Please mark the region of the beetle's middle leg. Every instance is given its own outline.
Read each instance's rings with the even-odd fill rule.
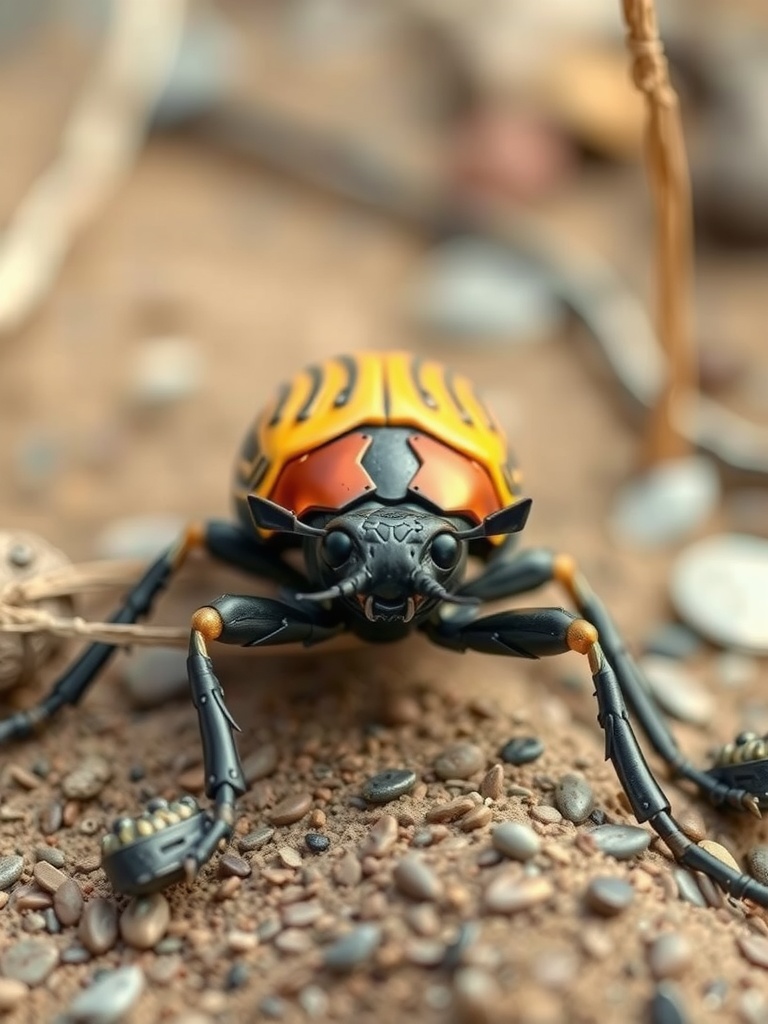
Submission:
[[[156,599],[185,561],[192,550],[203,549],[217,559],[283,584],[304,589],[307,579],[285,562],[278,553],[248,537],[239,526],[224,521],[212,520],[188,526],[177,541],[151,564],[109,620],[114,623],[125,624],[135,623],[150,611]],[[64,706],[78,704],[116,650],[115,645],[99,642],[90,644],[80,656],[66,669],[43,699],[35,706],[12,715],[0,722],[0,743],[25,738]]]
[[[754,792],[739,786],[733,786],[694,766],[683,754],[664,717],[652,697],[639,667],[628,650],[612,618],[571,557],[540,548],[527,550],[507,556],[503,552],[489,563],[479,576],[463,585],[459,592],[488,601],[526,593],[548,582],[558,582],[564,587],[580,615],[597,628],[602,646],[613,667],[624,698],[638,724],[654,749],[675,775],[693,782],[715,805],[726,805],[747,810],[759,817],[759,801],[768,799],[768,792]]]

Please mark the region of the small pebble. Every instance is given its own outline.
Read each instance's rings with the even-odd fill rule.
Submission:
[[[684,901],[699,907],[704,907],[708,905],[702,894],[695,877],[686,869],[677,867],[673,869],[673,876],[677,885],[679,898]]]
[[[744,958],[754,965],[763,968],[768,969],[768,938],[760,935],[748,934],[737,936],[737,945]]]
[[[74,880],[67,878],[53,894],[53,908],[60,923],[65,927],[77,924],[81,916],[84,903],[80,888]]]
[[[427,822],[432,823],[452,822],[460,818],[471,810],[476,806],[472,798],[468,796],[461,796],[443,804],[438,804],[428,810],[425,816]]]
[[[243,987],[247,984],[250,976],[250,971],[246,964],[241,962],[233,965],[229,970],[224,981],[224,991],[233,991]]]
[[[748,870],[753,877],[764,885],[768,885],[768,846],[764,845],[756,845],[748,851],[746,858]]]
[[[278,750],[274,744],[267,743],[244,759],[242,765],[244,775],[249,785],[272,775],[276,769],[278,762]]]
[[[390,769],[379,773],[367,779],[361,790],[363,798],[370,803],[383,804],[396,799],[412,790],[418,780],[416,775],[411,769]]]
[[[649,846],[651,837],[648,832],[638,826],[609,824],[600,826],[587,833],[602,852],[619,860],[628,860],[644,852]]]
[[[8,855],[0,857],[0,890],[6,890],[16,882],[20,877],[23,871],[24,865],[24,861],[23,857],[16,855]]]
[[[706,837],[706,826],[702,816],[698,809],[693,807],[689,807],[681,811],[678,815],[677,820],[682,832],[692,841],[697,843]]]
[[[339,939],[324,951],[323,964],[329,970],[335,973],[345,973],[367,962],[373,955],[381,942],[381,929],[376,925],[368,923],[359,926]]]
[[[485,756],[483,752],[477,745],[467,742],[458,742],[448,747],[435,759],[434,766],[435,772],[440,779],[467,779],[481,770],[485,764]]]
[[[236,841],[238,848],[241,853],[245,853],[252,852],[258,849],[270,840],[275,835],[275,829],[267,825],[262,825],[257,828]]]
[[[301,855],[294,847],[286,846],[280,846],[277,851],[278,856],[282,865],[287,868],[296,869],[302,867],[302,859]]]
[[[496,1012],[502,1001],[498,984],[491,974],[479,967],[467,966],[459,969],[454,976],[453,990],[458,1024],[488,1024],[496,1018]]]
[[[308,793],[290,794],[277,804],[268,816],[271,824],[280,826],[294,824],[306,815],[312,806],[312,796]]]
[[[60,886],[67,880],[67,876],[61,871],[46,861],[42,860],[36,863],[33,872],[35,882],[44,890],[50,893],[55,893]]]
[[[15,1008],[29,993],[29,988],[24,982],[9,978],[0,978],[0,1012],[7,1012]]]
[[[15,942],[0,953],[0,969],[5,977],[32,987],[40,985],[54,969],[59,960],[58,950],[52,941],[42,938],[33,938]]]
[[[75,998],[66,1012],[64,1019],[79,1024],[112,1024],[121,1020],[129,1013],[143,992],[145,985],[144,975],[139,966],[131,965],[101,972],[93,982]]]
[[[322,853],[328,850],[330,846],[330,841],[327,836],[316,833],[307,833],[305,836],[305,843],[310,852],[317,854]]]
[[[749,685],[758,677],[759,671],[757,660],[746,655],[735,651],[724,651],[716,657],[715,665],[718,678],[722,685],[730,689],[739,689]]]
[[[670,715],[680,721],[695,725],[703,726],[709,724],[715,712],[715,703],[712,697],[701,685],[684,665],[672,659],[651,655],[639,659],[638,664],[645,677],[658,704]]]
[[[459,822],[459,826],[463,832],[469,832],[486,826],[492,820],[492,812],[489,806],[482,805],[478,805],[462,817]]]
[[[148,647],[135,651],[123,664],[122,679],[134,706],[144,709],[156,707],[186,693],[189,687],[186,662],[187,652],[181,648],[159,647]]]
[[[40,830],[43,835],[52,835],[60,829],[63,821],[63,806],[60,801],[52,801],[44,806],[40,813]]]
[[[22,788],[28,791],[36,789],[41,785],[41,779],[31,771],[18,764],[12,764],[8,766],[8,774],[12,781],[13,781]]]
[[[99,755],[90,755],[85,757],[77,767],[62,779],[62,791],[69,800],[90,800],[97,796],[112,776],[112,768],[108,761]]]
[[[685,1011],[681,995],[676,987],[669,983],[664,982],[658,986],[651,1000],[649,1008],[649,1016],[650,1024],[689,1024],[689,1018]]]
[[[35,848],[35,857],[37,861],[45,861],[56,868],[63,868],[65,864],[65,857],[61,850],[55,847],[47,845],[43,845]]]
[[[500,874],[490,883],[484,894],[485,909],[495,913],[514,914],[547,901],[552,897],[554,891],[551,881],[543,875],[522,878],[518,875]]]
[[[283,923],[288,927],[296,927],[303,928],[315,923],[323,915],[323,909],[320,904],[315,901],[309,900],[290,904],[283,908],[282,915]]]
[[[357,885],[360,881],[362,877],[362,870],[360,861],[351,850],[347,850],[344,854],[333,866],[333,875],[335,882],[339,885],[346,887],[352,887]]]
[[[537,855],[541,848],[541,841],[534,831],[525,824],[514,822],[504,822],[494,828],[492,835],[492,846],[506,856],[519,861],[526,861]]]
[[[119,918],[120,935],[126,943],[136,949],[151,949],[166,933],[170,920],[170,907],[166,898],[160,892],[149,895],[133,897]]]
[[[562,816],[560,812],[556,807],[545,804],[534,805],[530,810],[530,814],[533,819],[545,824],[556,824],[562,821]]]
[[[685,660],[695,656],[702,650],[703,644],[701,638],[687,626],[681,623],[670,622],[659,626],[646,641],[644,653],[676,660]]]
[[[677,978],[684,974],[693,959],[693,951],[689,941],[682,934],[671,932],[662,935],[651,944],[648,950],[648,959],[651,972],[656,980],[662,980],[670,978]]]
[[[725,847],[720,844],[710,840],[703,840],[697,844],[702,849],[704,849],[723,863],[731,867],[741,873],[741,869],[732,854]]]
[[[621,543],[628,542],[644,548],[656,548],[682,540],[706,520],[718,503],[720,495],[719,475],[713,462],[704,456],[695,455],[663,460],[625,484],[615,498],[612,519],[613,532]]]
[[[218,867],[219,876],[222,878],[233,876],[243,879],[249,877],[252,873],[252,868],[250,864],[242,858],[229,853],[221,856]]]
[[[632,902],[634,898],[634,890],[631,884],[624,879],[608,876],[599,876],[591,880],[585,894],[587,905],[596,912],[606,917],[613,917],[624,911]]]
[[[567,774],[559,779],[555,791],[555,799],[557,808],[566,819],[576,824],[586,821],[595,806],[595,798],[592,788],[581,776],[574,774]]]
[[[485,775],[480,785],[479,791],[482,797],[496,801],[502,797],[504,792],[504,776],[503,767],[499,764],[495,764]]]
[[[442,883],[432,870],[418,855],[410,854],[404,857],[396,864],[393,874],[393,878],[398,889],[405,895],[417,900],[433,901],[441,899],[443,891]]]
[[[116,906],[110,901],[101,897],[96,897],[88,902],[85,906],[80,921],[78,931],[78,937],[87,950],[94,955],[100,955],[111,949],[116,943],[118,936],[118,924]]]
[[[544,753],[544,746],[541,740],[535,737],[517,737],[508,741],[500,750],[499,755],[504,762],[519,766],[536,760]]]
[[[199,346],[190,339],[179,336],[161,336],[145,339],[137,351],[134,362],[128,371],[131,398],[140,407],[159,408],[175,404],[197,393],[203,384],[205,373],[204,361]]]
[[[361,855],[366,856],[381,857],[388,853],[396,844],[398,836],[398,822],[394,816],[386,814],[380,817],[370,830],[361,848]]]

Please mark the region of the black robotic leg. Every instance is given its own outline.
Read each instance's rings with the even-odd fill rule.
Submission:
[[[647,822],[664,839],[674,856],[682,863],[709,876],[728,892],[737,897],[750,899],[768,908],[768,887],[730,867],[688,839],[670,813],[670,804],[647,764],[633,731],[617,676],[597,641],[597,628],[585,619],[579,619],[561,609],[543,608],[504,612],[454,626],[448,621],[429,627],[429,635],[437,643],[458,650],[469,649],[511,656],[534,658],[574,650],[588,656],[598,704],[598,720],[605,733],[606,758],[610,759],[638,821]]]
[[[187,665],[191,696],[197,710],[203,749],[206,795],[214,802],[211,811],[201,812],[188,797],[168,804],[153,801],[141,817],[119,819],[103,841],[103,866],[115,890],[132,894],[156,891],[185,878],[191,881],[201,865],[209,860],[222,840],[230,838],[234,821],[235,800],[247,790],[234,738],[237,727],[227,707],[207,650],[207,640],[247,646],[320,642],[337,634],[340,629],[319,609],[298,610],[282,602],[266,598],[226,595],[194,613]]]
[[[109,621],[116,623],[134,623],[148,613],[157,597],[184,562],[190,551],[196,548],[204,548],[217,559],[283,584],[304,589],[306,579],[280,558],[279,554],[247,536],[237,525],[222,521],[211,521],[203,525],[190,526],[175,545],[161,555],[147,570]],[[77,705],[116,650],[114,645],[103,643],[90,644],[57,681],[47,695],[34,707],[14,714],[0,722],[0,743],[24,738],[66,705]]]
[[[557,581],[566,589],[580,615],[597,627],[601,645],[615,671],[625,700],[638,724],[656,752],[676,775],[692,782],[716,805],[725,805],[749,811],[760,818],[759,805],[768,802],[768,795],[764,785],[754,790],[732,785],[733,779],[726,780],[695,768],[684,756],[659,709],[655,703],[636,663],[628,651],[610,614],[579,571],[573,559],[566,555],[557,555],[546,549],[530,549],[508,558],[503,556],[495,558],[479,577],[467,583],[460,592],[486,601],[528,592],[548,582]]]

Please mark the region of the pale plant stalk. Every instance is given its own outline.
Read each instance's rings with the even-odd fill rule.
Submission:
[[[656,247],[655,265],[656,275],[657,331],[667,360],[667,375],[650,418],[645,446],[645,460],[650,464],[688,454],[691,446],[676,425],[683,408],[692,406],[697,386],[697,364],[693,334],[692,297],[693,277],[692,242],[693,236],[690,179],[677,94],[670,83],[667,62],[659,36],[653,0],[622,0],[633,83],[645,96],[647,115],[645,147],[647,173],[655,207]]]

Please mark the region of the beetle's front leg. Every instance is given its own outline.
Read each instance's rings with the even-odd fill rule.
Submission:
[[[192,700],[197,710],[203,750],[205,793],[213,802],[212,808],[202,812],[188,797],[171,803],[152,801],[141,817],[119,819],[103,843],[103,867],[116,891],[134,894],[159,890],[183,879],[192,880],[201,865],[208,861],[222,841],[231,837],[236,799],[247,789],[233,735],[238,729],[225,703],[223,691],[216,676],[207,649],[207,642],[216,641],[247,646],[318,642],[337,634],[339,627],[323,618],[323,612],[313,608],[305,612],[273,599],[225,595],[194,613],[187,666]]]

